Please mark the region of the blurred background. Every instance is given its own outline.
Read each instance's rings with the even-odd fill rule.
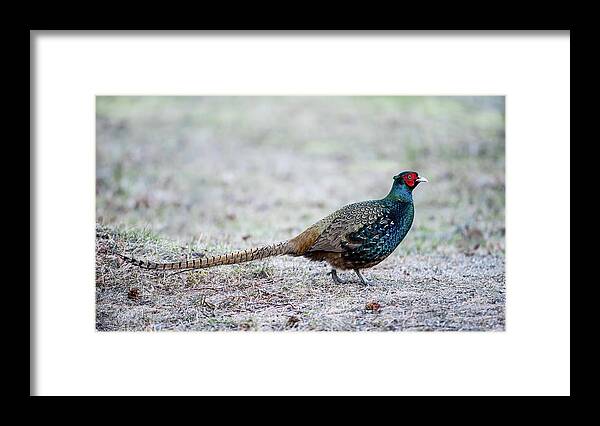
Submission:
[[[416,170],[431,182],[420,185],[414,194],[416,213],[413,228],[399,250],[401,254],[459,253],[504,255],[505,213],[505,97],[293,97],[97,97],[96,192],[97,223],[123,228],[142,228],[183,245],[223,245],[237,249],[291,238],[324,216],[351,202],[384,197],[389,191],[393,176],[404,170]]]

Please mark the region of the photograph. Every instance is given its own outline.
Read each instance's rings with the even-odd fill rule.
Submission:
[[[346,96],[303,95],[259,96],[95,96],[95,328],[97,332],[124,331],[354,332],[475,331],[505,332],[506,308],[505,249],[505,95],[476,96],[367,96],[350,94]]]

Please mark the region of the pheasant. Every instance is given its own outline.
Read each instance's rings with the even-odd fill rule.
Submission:
[[[242,263],[279,255],[302,256],[312,261],[326,261],[333,269],[328,273],[336,284],[345,283],[337,276],[337,270],[353,270],[364,285],[368,284],[359,270],[375,266],[389,256],[406,236],[413,222],[414,212],[412,192],[420,183],[429,181],[414,171],[405,171],[393,177],[392,187],[388,195],[382,199],[363,201],[347,205],[320,220],[292,239],[262,247],[238,251],[226,254],[179,262],[159,263],[139,260],[119,254],[125,261],[145,269],[156,270],[190,270]]]

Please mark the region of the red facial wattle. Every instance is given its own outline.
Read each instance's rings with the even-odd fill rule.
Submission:
[[[414,173],[410,173],[403,176],[403,179],[407,186],[412,187],[414,187],[416,183],[417,177],[418,176]]]

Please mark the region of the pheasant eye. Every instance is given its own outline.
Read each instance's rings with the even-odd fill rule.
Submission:
[[[404,180],[405,182],[409,187],[413,187],[414,185],[414,174],[408,174],[404,175]]]

